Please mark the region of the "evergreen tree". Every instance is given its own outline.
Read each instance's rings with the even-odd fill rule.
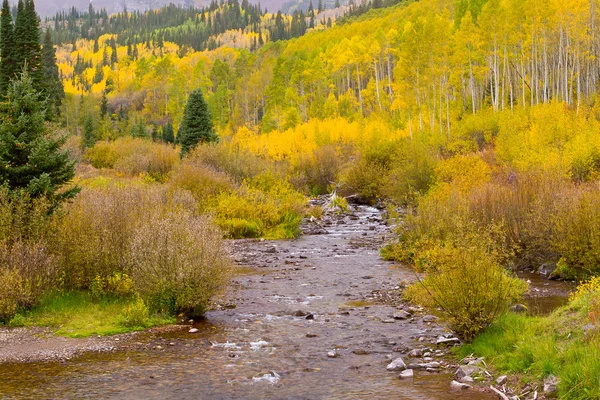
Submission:
[[[102,92],[102,95],[100,107],[100,115],[101,119],[105,119],[108,113],[108,103],[106,94],[106,90]]]
[[[3,0],[2,10],[0,14],[0,55],[1,59],[0,68],[0,96],[5,94],[9,85],[10,79],[14,77],[17,71],[17,67],[14,60],[15,41],[14,34],[14,28],[10,6],[8,0]]]
[[[19,0],[18,9],[15,27],[15,62],[18,68],[22,68],[25,64],[33,83],[35,89],[39,91],[44,88],[44,78],[41,65],[41,54],[39,18],[36,12],[33,0]]]
[[[177,141],[181,146],[181,155],[182,157],[195,147],[199,142],[214,142],[218,141],[218,137],[214,131],[214,129],[207,103],[204,99],[201,89],[197,89],[190,94],[184,111],[184,115],[177,136]]]
[[[60,149],[65,142],[65,137],[57,138],[51,133],[47,131],[44,123],[46,102],[39,99],[40,95],[33,87],[33,80],[25,70],[20,78],[12,81],[8,88],[6,100],[0,104],[0,185],[6,185],[8,189],[16,193],[24,192],[34,198],[47,197],[53,209],[63,201],[72,198],[79,192],[79,188],[72,187],[62,191],[63,186],[71,181],[75,175],[75,168],[74,163],[70,161],[67,152]]]
[[[56,61],[55,49],[52,41],[50,32],[48,29],[46,32],[42,49],[42,68],[45,81],[44,93],[48,98],[48,108],[47,119],[52,120],[55,116],[59,116],[62,103],[65,96],[64,89]]]
[[[142,138],[146,138],[147,136],[146,126],[145,122],[143,118],[137,118],[135,123],[131,128],[131,134],[133,137]]]
[[[172,144],[175,142],[174,131],[172,124],[169,121],[163,128],[162,134],[162,138],[165,143],[169,143]]]
[[[83,141],[84,147],[88,148],[93,147],[97,140],[97,136],[93,117],[91,113],[87,113],[84,120],[83,129]]]

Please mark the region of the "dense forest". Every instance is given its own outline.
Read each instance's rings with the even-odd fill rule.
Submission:
[[[49,282],[35,286],[25,278],[18,281],[20,263],[10,270],[28,296],[17,293],[0,314],[0,321],[29,321],[23,316],[51,288],[84,294],[92,304],[99,295],[124,298],[125,315],[137,314],[130,330],[152,325],[155,315],[203,314],[211,296],[224,288],[230,272],[221,238],[296,238],[303,216],[318,221],[326,211],[344,212],[349,207],[345,199],[386,208],[388,222],[396,225],[396,238],[381,251],[384,257],[423,272],[423,280],[404,289],[404,298],[434,310],[467,345],[461,351],[485,355],[499,370],[521,374],[522,383],[560,376],[559,392],[566,398],[588,398],[589,393],[599,393],[597,351],[599,338],[582,327],[599,325],[600,253],[600,106],[597,94],[600,88],[600,2],[596,0],[429,0],[413,1],[375,0],[359,3],[299,3],[292,13],[269,13],[245,0],[214,1],[202,10],[172,6],[144,13],[124,11],[113,15],[93,9],[58,14],[41,25],[49,30],[42,36],[31,0],[24,1],[14,21],[6,0],[2,13],[0,89],[6,98],[4,114],[18,93],[7,89],[11,84],[30,86],[47,101],[44,127],[61,138],[61,149],[77,167],[75,181],[83,190],[58,213],[48,212],[45,204],[28,205],[9,188],[0,194],[3,210],[42,210],[34,228],[18,240],[0,229],[0,250],[13,257],[48,248],[49,258],[34,268],[47,268]],[[543,264],[553,278],[582,282],[566,306],[543,318],[505,313],[529,288],[514,272],[537,271]],[[169,254],[182,254],[169,267],[172,280],[162,287],[156,266]],[[190,266],[208,247],[215,267],[204,269],[200,278]],[[190,296],[177,273],[188,275],[203,296]],[[307,207],[307,197],[330,195],[327,207]],[[27,224],[15,217],[5,224]]]

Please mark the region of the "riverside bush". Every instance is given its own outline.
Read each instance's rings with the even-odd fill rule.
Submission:
[[[197,217],[187,212],[169,213],[162,215],[155,215],[150,217],[147,223],[136,230],[129,245],[127,256],[127,271],[131,274],[135,290],[153,310],[181,314],[192,317],[202,315],[207,308],[211,297],[224,288],[228,281],[230,270],[229,260],[223,246],[222,235],[206,217]]]
[[[452,242],[448,241],[433,248],[422,256],[421,262],[429,273],[423,281],[408,288],[406,294],[409,299],[430,307],[440,307],[451,329],[464,340],[469,341],[488,326],[515,301],[519,299],[527,285],[522,281],[510,275],[501,265],[493,242],[487,233],[467,233],[459,240]],[[483,239],[487,236],[488,240]]]
[[[100,280],[104,289],[106,282],[116,274],[121,274],[125,272],[127,253],[134,234],[140,226],[145,225],[152,216],[180,210],[194,211],[196,207],[195,201],[189,193],[178,191],[171,193],[165,187],[157,186],[130,186],[124,187],[111,186],[86,189],[67,207],[63,216],[55,221],[53,234],[50,242],[53,253],[57,256],[66,288],[74,289],[88,289],[94,280]]]
[[[16,313],[19,309],[30,307],[36,303],[44,292],[52,288],[55,281],[56,264],[54,258],[50,255],[44,243],[38,242],[28,242],[19,240],[10,242],[6,241],[0,243],[0,322],[8,322]]]

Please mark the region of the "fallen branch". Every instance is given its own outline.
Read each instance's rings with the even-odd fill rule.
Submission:
[[[510,400],[504,393],[497,389],[492,385],[490,385],[491,390],[494,392],[504,400]]]

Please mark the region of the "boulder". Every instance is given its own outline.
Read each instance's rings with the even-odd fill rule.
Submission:
[[[504,385],[507,381],[507,377],[508,376],[504,375],[499,377],[496,379],[496,384],[500,385]]]
[[[471,376],[480,372],[481,372],[481,368],[475,365],[463,365],[458,368],[455,374],[458,379],[460,379],[466,376]]]
[[[402,371],[406,369],[406,365],[403,359],[399,357],[394,360],[389,364],[387,365],[386,369],[389,371]]]
[[[408,354],[409,357],[418,358],[423,356],[424,352],[424,350],[422,349],[412,349]]]
[[[460,344],[460,339],[454,337],[448,338],[441,336],[437,338],[436,344],[441,345]]]
[[[429,323],[427,322],[435,322],[439,319],[436,316],[432,315],[427,315],[423,317],[423,322]]]

